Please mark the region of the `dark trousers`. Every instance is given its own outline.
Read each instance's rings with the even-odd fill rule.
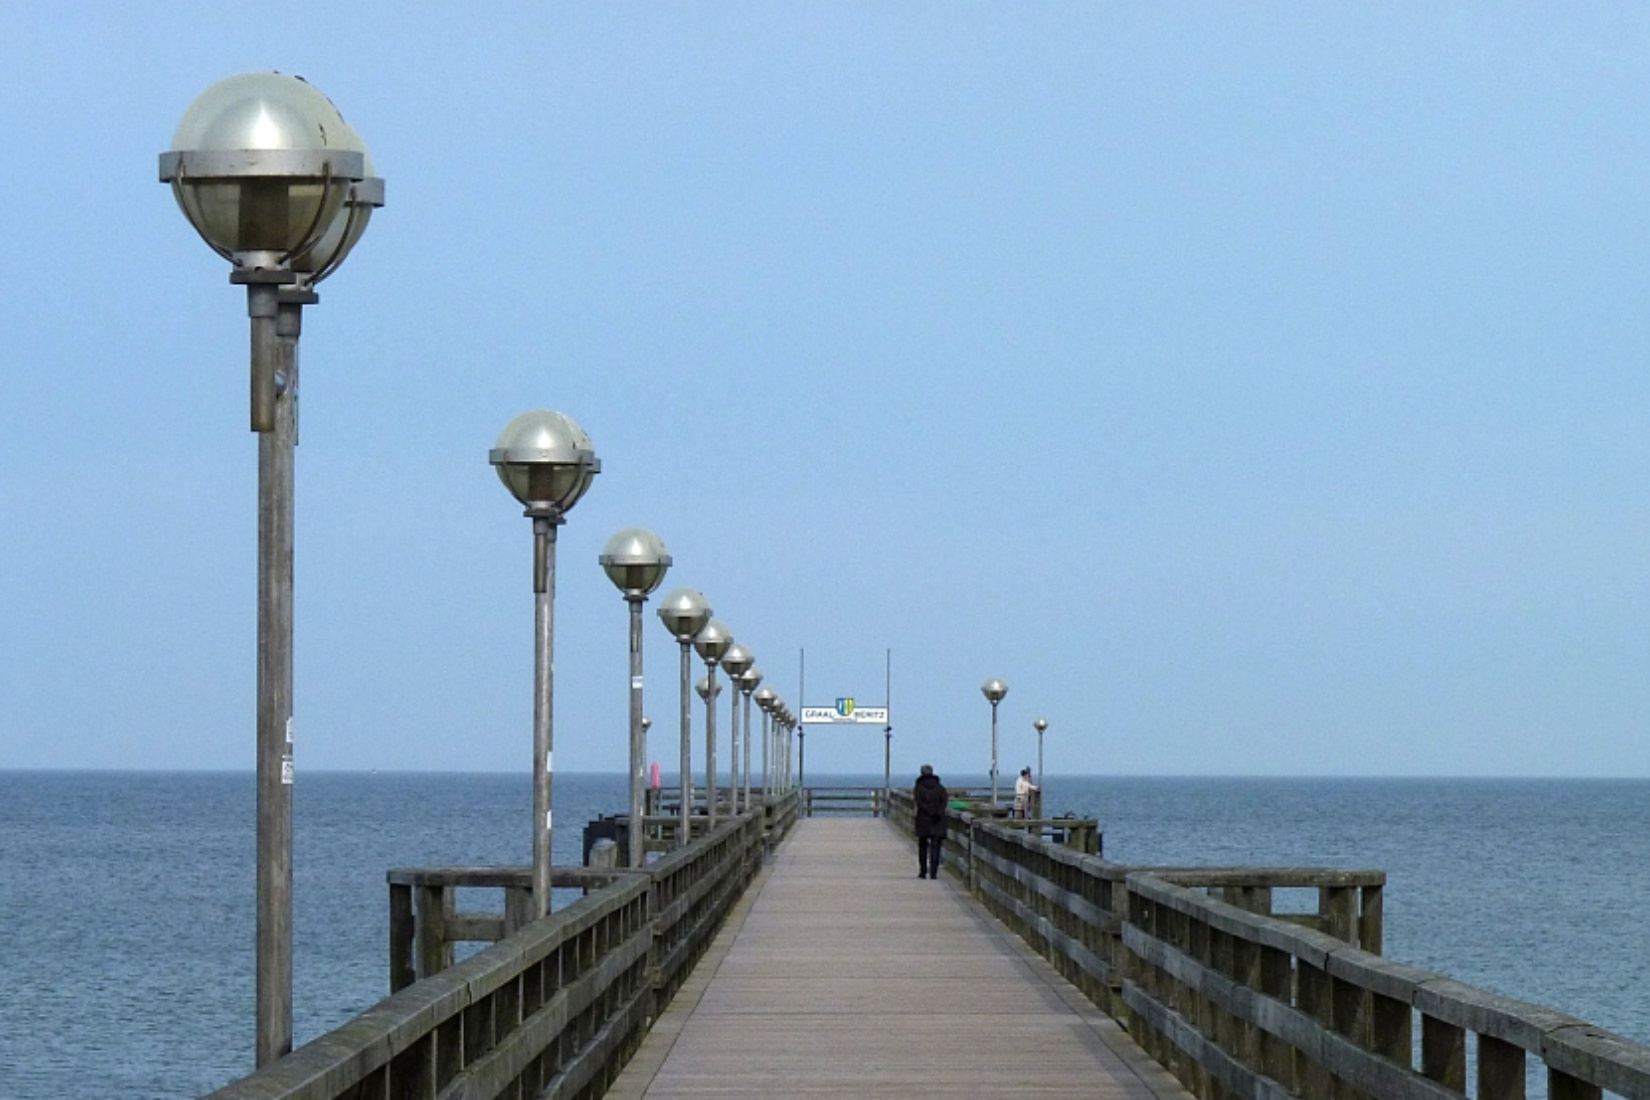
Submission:
[[[917,841],[920,873],[924,873],[933,878],[937,878],[941,860],[941,853],[944,837],[918,836]]]

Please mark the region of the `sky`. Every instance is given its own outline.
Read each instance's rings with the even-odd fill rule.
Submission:
[[[15,7],[0,47],[1,190],[12,258],[0,311],[0,768],[251,769],[253,762],[256,440],[247,429],[245,299],[157,181],[156,161],[188,103],[217,79],[257,68],[300,74],[329,95],[370,147],[388,202],[305,319],[297,492],[296,769],[531,771],[531,527],[486,462],[499,429],[520,410],[556,408],[589,432],[603,469],[560,533],[556,611],[556,770],[623,770],[628,697],[626,605],[595,563],[607,536],[630,524],[655,529],[675,559],[663,587],[697,587],[791,706],[882,702],[890,667],[894,770],[979,775],[990,765],[989,677],[1002,677],[1001,771],[1033,762],[1040,716],[1051,774],[1650,777],[1650,127],[1650,11],[1637,4],[1126,4],[1071,3],[113,5],[65,2]],[[649,607],[644,636],[651,757],[674,764],[677,650]],[[809,771],[881,771],[881,730],[816,728]]]

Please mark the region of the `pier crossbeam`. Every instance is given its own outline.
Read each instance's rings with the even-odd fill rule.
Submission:
[[[1081,1096],[1135,1100],[1189,1096],[1170,1075],[1135,1047],[1120,1028],[969,898],[964,887],[948,876],[934,882],[917,878],[915,848],[884,820],[816,818],[802,821],[720,935],[694,977],[651,1032],[608,1095],[626,1100],[779,1095],[805,1097],[946,1095]]]

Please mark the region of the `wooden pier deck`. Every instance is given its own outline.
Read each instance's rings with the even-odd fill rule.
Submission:
[[[1124,1032],[971,900],[962,885],[947,875],[936,881],[918,879],[914,846],[882,819],[812,819],[802,821],[749,891],[687,984],[674,998],[608,1096],[621,1098],[1007,1096],[1145,1099],[1189,1096],[1170,1075],[1132,1044]]]

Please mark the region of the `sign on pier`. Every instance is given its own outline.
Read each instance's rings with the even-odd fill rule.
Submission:
[[[889,708],[885,706],[877,707],[857,707],[852,697],[837,698],[835,705],[830,707],[817,707],[802,706],[801,711],[801,723],[806,724],[859,724],[888,725]]]

